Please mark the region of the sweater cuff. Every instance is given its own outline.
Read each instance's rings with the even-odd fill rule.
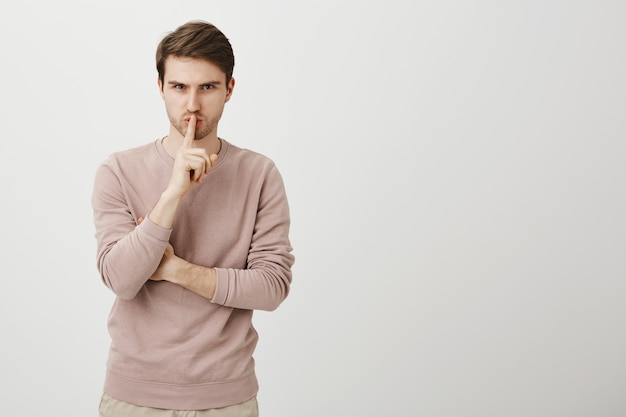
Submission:
[[[160,241],[168,242],[171,235],[172,229],[166,229],[158,225],[150,220],[148,216],[146,216],[143,222],[138,226],[143,228],[144,232],[145,232],[152,237]]]
[[[229,270],[222,268],[214,268],[216,273],[216,285],[214,297],[211,301],[212,302],[219,305],[225,305],[226,301],[228,297],[229,287]]]

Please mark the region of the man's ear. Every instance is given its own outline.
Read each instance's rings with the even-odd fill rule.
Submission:
[[[230,99],[232,95],[234,88],[235,84],[235,80],[232,76],[227,86],[227,93],[226,97],[225,102],[228,102]]]
[[[163,83],[159,76],[157,79],[157,82],[159,90],[161,97],[163,97],[164,98]]]

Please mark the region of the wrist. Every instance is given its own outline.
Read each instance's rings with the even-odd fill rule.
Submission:
[[[181,286],[186,287],[186,281],[189,280],[193,273],[193,269],[194,265],[182,258],[176,256],[176,260],[177,264],[176,269],[176,273],[172,277],[171,282]]]
[[[148,215],[151,221],[160,226],[167,229],[171,229],[176,211],[182,197],[170,191],[166,190],[161,195],[159,200]]]
[[[165,191],[163,191],[160,197],[159,201],[165,204],[174,204],[177,206],[184,196],[184,193],[182,193],[172,190],[168,187]]]

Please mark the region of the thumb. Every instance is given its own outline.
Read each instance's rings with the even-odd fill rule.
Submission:
[[[213,167],[216,163],[218,159],[218,155],[216,154],[211,154],[209,158],[211,163],[211,167]]]

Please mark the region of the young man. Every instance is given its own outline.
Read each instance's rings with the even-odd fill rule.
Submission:
[[[99,416],[174,416],[176,410],[200,410],[196,416],[258,416],[256,397],[258,389],[253,357],[258,335],[251,324],[253,309],[274,310],[287,297],[292,277],[291,270],[294,260],[288,235],[290,223],[288,204],[281,176],[272,161],[257,153],[239,148],[218,136],[217,127],[224,107],[232,95],[235,82],[232,77],[234,58],[230,42],[214,25],[195,20],[181,26],[162,40],[156,54],[159,87],[170,122],[169,135],[142,146],[111,155],[97,170],[92,198],[97,244],[97,265],[103,281],[117,296],[109,317],[110,349]]]

